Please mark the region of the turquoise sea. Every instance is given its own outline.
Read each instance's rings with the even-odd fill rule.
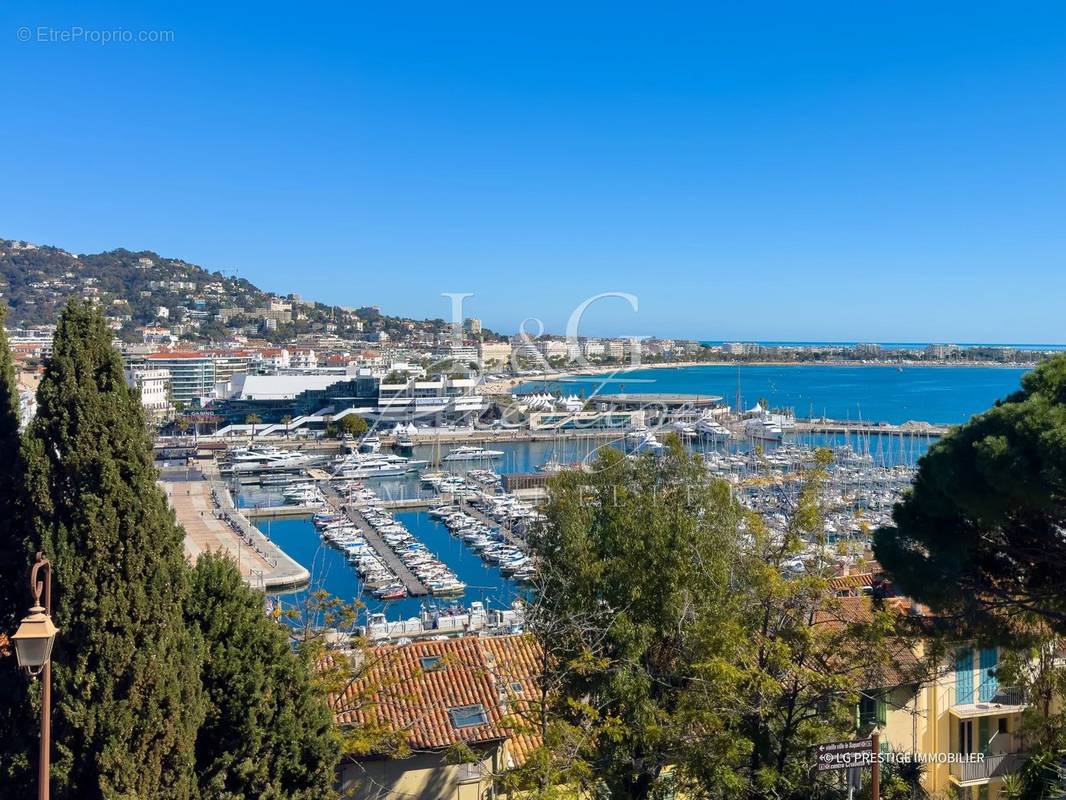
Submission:
[[[826,365],[768,366],[726,366],[717,365],[674,368],[645,368],[608,375],[577,376],[553,382],[528,382],[517,389],[521,393],[552,391],[585,396],[615,393],[679,393],[721,396],[728,405],[734,406],[739,388],[742,404],[746,409],[765,397],[774,408],[792,408],[797,416],[899,423],[914,419],[935,423],[961,423],[1017,389],[1025,369],[1001,367],[881,366],[830,366]]]

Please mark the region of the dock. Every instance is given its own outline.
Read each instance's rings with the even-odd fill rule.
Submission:
[[[211,480],[209,474],[192,480],[163,480],[162,486],[173,509],[186,534],[184,544],[186,556],[193,562],[202,552],[221,552],[232,557],[246,583],[266,591],[277,591],[299,587],[309,583],[309,571],[286,554],[253,525],[233,504],[229,492],[220,480]]]
[[[795,431],[806,433],[851,433],[869,435],[900,435],[942,437],[949,432],[951,426],[914,421],[907,422],[900,424],[855,422],[834,420],[796,420]]]
[[[283,505],[281,506],[251,506],[242,508],[241,513],[248,519],[307,517],[312,515],[321,509],[294,505]]]
[[[323,493],[328,503],[335,511],[345,514],[353,524],[357,526],[371,547],[404,586],[409,597],[426,596],[430,594],[429,590],[399,558],[374,529],[358,511],[344,507],[343,500],[332,487],[323,487]]]
[[[465,502],[464,502],[459,504],[459,508],[462,512],[484,524],[493,527],[498,528],[508,543],[518,548],[523,552],[528,552],[528,545],[524,538],[520,537],[511,530],[510,527],[498,522]]]

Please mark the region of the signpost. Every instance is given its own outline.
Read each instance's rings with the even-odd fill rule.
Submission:
[[[854,769],[869,766],[871,770],[871,800],[880,800],[879,732],[875,730],[869,739],[823,743],[814,747],[816,760],[815,769],[819,772]]]

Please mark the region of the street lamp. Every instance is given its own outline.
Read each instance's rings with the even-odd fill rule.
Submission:
[[[19,666],[32,676],[41,675],[41,720],[38,800],[49,800],[51,688],[51,653],[57,632],[51,618],[51,563],[39,552],[30,574],[30,585],[35,600],[29,615],[22,620],[18,630],[11,638],[15,648]],[[44,581],[38,581],[38,574],[44,568]],[[42,590],[44,595],[44,606],[41,605]]]
[[[24,669],[31,676],[39,675],[49,661],[57,630],[49,616],[41,605],[37,604],[30,609],[30,614],[22,620],[17,632],[12,637],[15,647],[19,667]]]

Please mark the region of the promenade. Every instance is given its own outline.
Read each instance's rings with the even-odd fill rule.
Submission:
[[[233,505],[229,493],[222,483],[198,474],[188,480],[162,480],[161,484],[173,509],[186,534],[184,542],[186,556],[193,562],[202,552],[222,552],[232,558],[246,582],[265,591],[275,591],[303,586],[311,579],[306,569],[286,554],[245,518]]]

